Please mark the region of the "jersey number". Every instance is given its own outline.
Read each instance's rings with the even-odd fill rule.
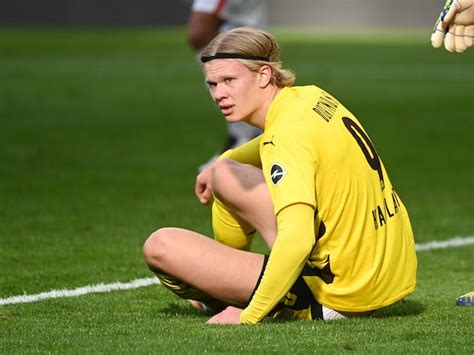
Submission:
[[[361,149],[370,167],[375,171],[377,171],[382,189],[383,191],[385,186],[384,182],[383,173],[379,157],[370,139],[367,135],[358,124],[351,119],[347,117],[343,117],[342,120],[345,126],[354,138]]]

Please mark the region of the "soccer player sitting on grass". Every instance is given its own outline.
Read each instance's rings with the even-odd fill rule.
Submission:
[[[267,317],[290,319],[337,319],[362,315],[400,300],[415,290],[417,262],[413,235],[407,211],[395,190],[370,138],[352,113],[330,94],[315,86],[292,86],[295,78],[291,71],[282,69],[279,59],[279,46],[272,35],[261,30],[244,27],[221,33],[204,50],[201,57],[205,79],[212,97],[228,122],[246,122],[263,130],[263,134],[238,148],[228,151],[196,178],[195,193],[202,204],[212,203],[212,217],[214,240],[195,232],[177,228],[160,228],[148,238],[144,246],[144,257],[149,267],[171,291],[214,312],[209,324],[255,324]],[[271,251],[269,257],[249,251],[254,232],[259,231]]]

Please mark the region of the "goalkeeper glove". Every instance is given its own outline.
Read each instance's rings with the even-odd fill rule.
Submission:
[[[445,5],[435,25],[431,36],[431,40],[433,47],[438,48],[444,43],[445,48],[449,51],[463,52],[469,47],[473,45],[474,35],[474,0],[447,0]]]

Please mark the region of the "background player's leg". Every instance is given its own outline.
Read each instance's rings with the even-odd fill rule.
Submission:
[[[227,122],[227,129],[228,135],[227,140],[224,145],[220,152],[212,157],[206,162],[200,166],[199,165],[198,171],[201,172],[212,164],[217,160],[220,155],[229,149],[234,149],[260,135],[263,132],[258,128],[254,127],[244,122],[240,122],[230,123]]]
[[[208,13],[202,12],[196,11],[198,12],[192,12],[190,15],[187,28],[188,32],[187,36],[188,42],[195,52],[199,53],[218,33],[219,29],[223,22],[221,19],[212,13]]]
[[[236,122],[234,123],[227,123],[227,129],[229,137],[229,141],[225,149],[225,150],[237,147],[247,142],[261,134],[263,132],[259,129],[244,122]]]
[[[144,248],[145,260],[151,269],[158,274],[164,273],[184,282],[204,292],[208,295],[230,304],[241,306],[245,306],[254,290],[262,269],[264,257],[258,254],[239,250],[226,246],[198,233],[178,228],[162,228],[152,234],[145,243]]]

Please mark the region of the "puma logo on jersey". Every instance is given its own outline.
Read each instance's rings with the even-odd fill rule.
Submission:
[[[286,174],[286,172],[282,166],[279,164],[275,163],[271,165],[270,175],[271,179],[274,185],[276,185],[282,181]]]
[[[276,145],[273,143],[273,140],[274,136],[271,137],[273,138],[269,141],[263,142],[263,146],[270,144],[274,146]]]

